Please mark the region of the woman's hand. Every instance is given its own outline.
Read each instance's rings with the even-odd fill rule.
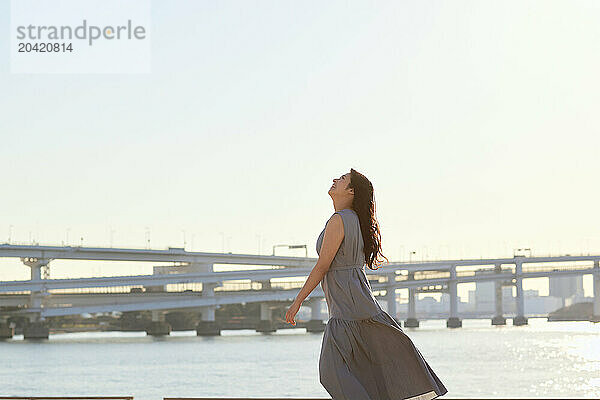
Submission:
[[[296,325],[294,318],[297,313],[298,312],[301,305],[301,304],[294,301],[287,311],[286,314],[286,323],[291,323],[292,325]]]

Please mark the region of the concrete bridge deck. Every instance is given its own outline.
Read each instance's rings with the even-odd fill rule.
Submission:
[[[0,336],[11,336],[10,327],[5,326],[7,315],[24,314],[31,318],[31,335],[47,336],[48,331],[44,324],[45,317],[101,312],[150,310],[157,334],[168,334],[170,328],[164,320],[164,311],[180,309],[202,307],[202,320],[198,332],[218,334],[215,319],[216,307],[226,304],[256,302],[261,304],[260,311],[261,331],[273,332],[272,311],[268,302],[292,301],[301,285],[281,287],[270,279],[308,276],[317,259],[306,257],[288,257],[245,254],[188,252],[177,247],[166,250],[72,247],[1,244],[0,257],[19,257],[25,266],[31,269],[31,280],[0,282]],[[516,314],[513,319],[513,325],[527,325],[524,307],[523,279],[591,274],[594,282],[593,322],[600,322],[600,255],[535,256],[535,257],[515,256],[511,258],[424,261],[420,262],[395,262],[386,264],[378,270],[365,269],[375,295],[386,302],[388,314],[397,315],[396,289],[408,289],[408,315],[404,327],[419,327],[415,306],[417,293],[447,293],[450,297],[447,324],[450,329],[462,326],[458,305],[457,285],[462,283],[488,281],[495,282],[495,311],[491,325],[506,325],[506,319],[502,304],[502,286],[516,287]],[[119,276],[67,279],[49,279],[49,262],[57,259],[162,262],[171,262],[177,265],[155,266],[153,275]],[[311,308],[311,327],[322,330],[324,317],[321,309],[323,293],[318,285],[303,303]],[[225,290],[238,280],[261,284],[259,290]],[[167,285],[202,284],[201,292],[190,291],[176,292],[167,290]],[[231,271],[215,271],[214,264],[245,265],[254,268]],[[92,293],[93,288],[129,287],[130,293]]]

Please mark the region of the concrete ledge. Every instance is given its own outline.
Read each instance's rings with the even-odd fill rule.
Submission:
[[[61,400],[90,400],[94,399],[103,400],[133,400],[135,396],[45,396],[41,397],[35,396],[0,396],[0,399],[7,400],[48,400],[52,399]]]
[[[280,398],[268,397],[270,398],[254,397],[250,398],[246,397],[164,397],[163,400],[333,400],[329,397],[325,398],[302,398],[292,397]],[[442,400],[459,400],[454,398],[447,398],[443,395],[435,398]],[[547,398],[518,398],[518,400],[541,400]],[[464,398],[467,400],[490,400],[487,398]],[[502,398],[494,398],[494,400],[514,400],[516,399]],[[548,400],[554,400],[549,398],[548,398]],[[0,399],[4,399],[1,396]]]

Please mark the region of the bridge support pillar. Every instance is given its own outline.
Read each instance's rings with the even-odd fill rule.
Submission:
[[[161,336],[170,335],[171,330],[172,330],[171,326],[168,322],[164,321],[151,321],[147,327],[146,330],[147,335],[152,336]]]
[[[163,266],[154,266],[153,269],[153,275],[157,275],[166,274],[170,272],[175,268],[181,268],[183,267]],[[142,286],[144,287],[144,291],[148,293],[163,292],[167,292],[167,285],[157,285],[153,286]]]
[[[518,326],[525,325],[528,323],[528,319],[524,315],[524,295],[522,285],[522,261],[518,260],[515,264],[516,264],[516,277],[515,281],[517,300],[517,315],[513,319],[513,325]]]
[[[417,287],[409,287],[408,289],[409,293],[408,298],[408,316],[404,323],[404,327],[419,327],[419,322],[416,317],[416,299]],[[408,272],[408,280],[414,280],[414,272]]]
[[[260,307],[260,319],[257,325],[256,331],[259,332],[266,333],[275,332],[276,330],[275,325],[272,318],[272,311],[270,308],[268,303],[261,303]],[[271,290],[271,284],[270,280],[259,281],[262,286],[262,290]]]
[[[272,289],[270,280],[264,280],[262,281],[258,281],[262,286],[262,290],[268,290]]]
[[[398,320],[397,315],[397,310],[396,295],[395,290],[396,288],[392,286],[388,287],[387,286],[385,298],[387,305],[387,311],[390,316],[398,323],[401,324],[401,321]]]
[[[14,327],[12,327],[8,321],[4,319],[0,319],[0,340],[5,339],[9,339],[13,337],[14,335]]]
[[[497,280],[494,281],[495,291],[495,314],[491,322],[492,325],[506,325],[506,319],[503,315],[503,306],[502,302],[503,298],[503,294],[502,287],[503,281]],[[495,273],[501,274],[501,264],[495,264]]]
[[[218,336],[222,333],[220,327],[215,318],[216,306],[204,306],[201,313],[202,314],[201,321],[200,320],[196,327],[197,336]]]
[[[593,277],[593,291],[594,295],[593,304],[593,310],[591,318],[590,317],[591,322],[600,322],[600,265],[600,260],[594,260]]]
[[[49,277],[49,265],[50,259],[30,257],[25,257],[20,260],[27,266],[31,268],[31,281],[40,281]],[[41,311],[43,300],[47,293],[46,289],[31,291],[28,305],[30,309],[36,309],[36,311]],[[33,318],[37,318],[35,315]],[[33,321],[37,319],[32,319]]]
[[[448,283],[449,292],[450,298],[450,315],[447,321],[447,328],[455,328],[462,327],[462,322],[458,316],[458,302],[457,289],[456,270],[456,266],[452,265],[450,269],[450,279]]]
[[[276,329],[272,320],[272,311],[268,303],[264,302],[260,304],[260,319],[257,325],[256,330],[258,332],[266,333],[275,332]]]
[[[220,336],[221,332],[220,328],[216,321],[199,321],[196,327],[197,336]]]
[[[219,336],[221,332],[220,326],[216,320],[215,316],[216,306],[212,305],[210,306],[206,306],[202,308],[201,319],[196,326],[197,336]],[[210,284],[203,284],[203,291],[206,286]]]
[[[170,324],[165,321],[165,312],[160,310],[152,310],[152,320],[146,328],[147,335],[154,336],[159,336],[170,335],[172,328]]]
[[[325,328],[325,325],[323,321],[323,314],[321,310],[322,304],[322,299],[314,297],[307,300],[311,310],[311,318],[306,325],[307,332],[323,332]]]
[[[43,307],[44,298],[47,294],[46,288],[39,290],[31,290],[28,307],[33,313],[29,315],[29,323],[23,329],[24,339],[49,339],[49,327],[44,317],[40,315]],[[49,263],[51,260],[46,258],[26,257],[22,257],[21,261],[31,269],[31,281],[41,281],[49,277]]]
[[[196,326],[196,330],[197,336],[219,336],[221,333],[221,329],[220,324],[216,321],[215,314],[217,306],[215,305],[202,306],[201,319]],[[219,282],[202,282],[202,297],[214,299],[215,295],[215,288],[219,286]],[[208,272],[214,272],[213,264],[194,263],[192,264],[195,271]]]
[[[24,339],[49,339],[49,328],[47,322],[41,320],[34,322],[29,322],[23,329]]]

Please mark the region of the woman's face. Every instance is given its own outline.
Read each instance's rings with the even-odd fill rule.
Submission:
[[[328,192],[330,196],[337,196],[341,197],[346,196],[353,196],[353,189],[347,189],[348,184],[350,183],[350,172],[344,174],[338,178],[333,178],[333,183],[330,188]]]

